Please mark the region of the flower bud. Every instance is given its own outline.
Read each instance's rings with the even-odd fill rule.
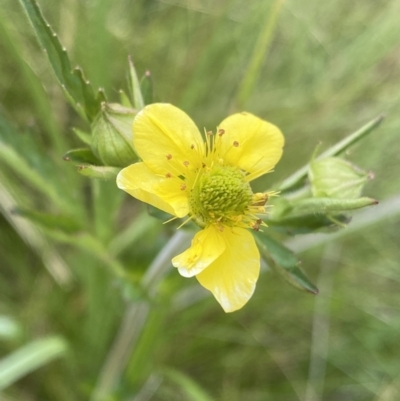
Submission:
[[[371,178],[370,174],[360,169],[354,165],[342,159],[334,157],[328,157],[322,159],[311,161],[309,171],[309,178],[311,185],[312,193],[314,197],[319,197],[341,199],[355,199],[359,197],[363,187],[369,178]]]
[[[103,102],[101,106],[101,110],[92,125],[92,133],[91,146],[94,153],[105,165],[116,167],[124,167],[133,163],[138,159],[133,147],[132,124],[137,111],[117,104],[112,104]]]

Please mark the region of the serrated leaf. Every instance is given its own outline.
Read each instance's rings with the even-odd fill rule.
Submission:
[[[143,98],[144,104],[147,105],[153,103],[153,81],[151,76],[150,71],[146,71],[145,75],[142,78],[140,82],[140,87]]]
[[[267,261],[269,266],[280,276],[287,282],[296,288],[314,294],[318,294],[319,290],[307,277],[303,271],[299,267],[300,263],[293,252],[277,241],[261,232],[254,232],[255,239],[259,247],[260,253],[265,260]]]
[[[82,117],[86,118],[91,122],[97,114],[100,107],[100,102],[94,95],[92,87],[84,77],[81,68],[76,68],[73,73],[70,62],[66,49],[62,47],[57,36],[52,30],[50,26],[45,20],[37,3],[33,0],[19,0],[27,15],[34,29],[39,42],[45,51],[47,55],[55,75],[63,90],[67,98]]]
[[[60,230],[66,233],[75,233],[83,229],[82,224],[74,218],[70,216],[66,215],[57,215],[48,213],[44,213],[27,209],[19,208],[15,210],[14,209],[14,213],[19,215],[42,227],[54,230]]]
[[[136,71],[133,63],[131,57],[128,58],[129,66],[129,88],[131,96],[133,107],[138,111],[142,110],[143,109],[145,104],[144,103],[143,97],[141,91],[140,85]]]
[[[77,148],[79,149],[74,149],[67,152],[63,157],[64,161],[69,161],[76,165],[87,164],[101,165],[102,164],[96,157],[93,153],[91,149],[87,148]]]
[[[355,132],[349,135],[341,141],[331,147],[320,155],[317,159],[321,159],[342,154],[345,151],[350,147],[364,138],[381,124],[385,116],[381,115],[376,118],[372,120]],[[309,162],[306,165],[299,169],[293,174],[282,182],[279,187],[279,191],[289,191],[299,187],[303,185],[308,173],[309,167]]]
[[[88,177],[92,178],[105,179],[105,180],[110,179],[115,179],[120,170],[120,168],[111,167],[105,166],[86,165],[82,166],[79,166],[78,171],[81,174]]]

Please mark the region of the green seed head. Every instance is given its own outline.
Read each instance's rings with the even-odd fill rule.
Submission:
[[[194,219],[198,224],[203,225],[209,222],[214,221],[229,225],[233,223],[234,218],[244,214],[251,203],[253,194],[250,186],[245,179],[244,174],[241,170],[235,167],[223,166],[218,166],[209,171],[204,172],[193,189],[190,200],[191,212],[195,217]]]

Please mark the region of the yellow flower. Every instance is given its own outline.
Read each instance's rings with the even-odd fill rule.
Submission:
[[[186,216],[202,228],[194,237],[190,248],[172,259],[172,263],[184,277],[196,276],[201,285],[210,290],[226,312],[232,312],[241,308],[252,297],[260,268],[260,255],[254,239],[248,228],[258,230],[268,197],[266,193],[253,193],[249,182],[272,170],[281,157],[284,138],[277,127],[249,113],[240,113],[229,116],[219,125],[215,134],[207,132],[204,140],[197,127],[187,114],[172,105],[159,103],[146,106],[136,117],[133,124],[134,147],[143,162],[133,164],[121,171],[117,178],[117,186],[138,199],[154,206],[179,218]]]

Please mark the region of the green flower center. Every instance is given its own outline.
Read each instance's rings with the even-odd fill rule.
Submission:
[[[198,179],[191,193],[190,200],[191,213],[194,217],[194,221],[201,226],[203,226],[210,222],[217,222],[228,225],[234,225],[238,217],[245,214],[252,202],[253,193],[249,184],[245,179],[244,173],[239,169],[235,167],[223,166],[218,166],[209,171],[205,171]]]

